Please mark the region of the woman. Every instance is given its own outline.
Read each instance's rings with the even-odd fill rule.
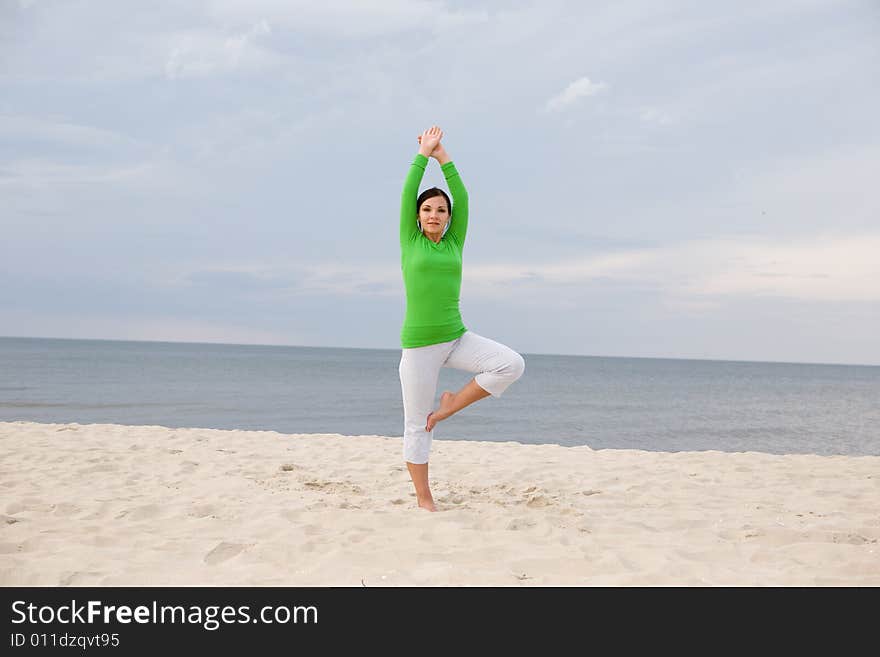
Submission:
[[[462,254],[468,223],[468,195],[454,164],[441,144],[442,130],[433,125],[418,138],[420,146],[405,181],[401,202],[400,229],[401,264],[406,294],[406,313],[401,332],[402,355],[399,367],[404,409],[404,457],[415,488],[419,508],[436,511],[428,480],[428,458],[435,425],[474,402],[489,395],[499,397],[524,371],[524,359],[509,347],[469,331],[462,322],[459,305],[462,270]],[[440,367],[450,367],[476,373],[475,377],[458,392],[443,391],[437,410],[433,408]],[[439,162],[453,199],[436,186],[417,194],[430,156]]]

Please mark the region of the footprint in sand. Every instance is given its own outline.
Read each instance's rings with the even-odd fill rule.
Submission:
[[[506,527],[507,530],[516,531],[526,529],[530,529],[536,525],[536,521],[520,518],[515,518],[508,523]]]
[[[213,504],[202,504],[193,506],[191,512],[188,514],[192,517],[201,518],[216,516],[217,512],[218,514],[219,507]]]
[[[91,585],[98,585],[103,575],[102,573],[94,571],[77,571],[69,574],[65,575],[60,578],[60,586]]]
[[[298,522],[301,511],[298,509],[286,509],[279,512],[279,516],[285,520],[289,522]]]
[[[236,556],[254,544],[242,544],[236,543],[222,542],[205,555],[204,559],[205,563],[212,565],[221,563]]]
[[[140,506],[121,510],[115,517],[115,519],[122,519],[138,521],[154,519],[160,515],[161,511],[161,506],[154,504],[148,504]]]
[[[833,532],[831,536],[831,542],[836,543],[841,543],[853,545],[862,545],[872,543],[877,543],[879,539],[873,538],[869,538],[859,534],[846,532],[848,533]]]
[[[52,511],[52,515],[68,516],[72,516],[78,513],[82,510],[78,505],[65,502],[60,502],[55,505]]]
[[[554,501],[546,496],[542,495],[532,495],[528,500],[525,505],[531,508],[540,508],[548,506],[554,504]]]
[[[23,511],[37,513],[52,513],[56,507],[56,504],[47,503],[38,498],[25,498],[21,500],[13,502],[6,507],[6,513],[10,515],[14,515]]]
[[[185,460],[187,461],[180,462],[177,469],[175,473],[176,476],[183,476],[192,474],[199,466],[199,462],[194,461],[190,460]]]
[[[557,497],[549,495],[538,486],[531,486],[523,490],[518,503],[523,504],[531,508],[539,508],[554,505]]]

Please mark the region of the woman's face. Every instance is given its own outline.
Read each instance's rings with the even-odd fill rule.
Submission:
[[[424,200],[419,209],[419,219],[423,232],[428,236],[437,239],[441,236],[449,220],[449,209],[446,201],[444,197],[439,195]]]

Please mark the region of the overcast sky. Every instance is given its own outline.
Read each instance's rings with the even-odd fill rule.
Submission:
[[[638,1],[214,0],[171,2],[0,0],[0,335],[397,348],[405,306],[398,244],[399,194],[421,131],[437,123],[470,195],[470,226],[465,249],[461,306],[466,327],[524,353],[880,364],[880,3],[875,0]],[[432,159],[421,188],[446,184]]]

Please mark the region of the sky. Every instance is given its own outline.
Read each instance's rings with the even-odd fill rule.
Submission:
[[[470,221],[464,256],[461,309],[466,327],[523,353],[880,365],[880,2],[873,0],[648,1],[219,0],[177,2],[0,0],[0,335],[397,349],[405,307],[398,238],[400,191],[423,130],[436,124],[469,193]],[[431,160],[420,189],[446,185],[437,162]]]

